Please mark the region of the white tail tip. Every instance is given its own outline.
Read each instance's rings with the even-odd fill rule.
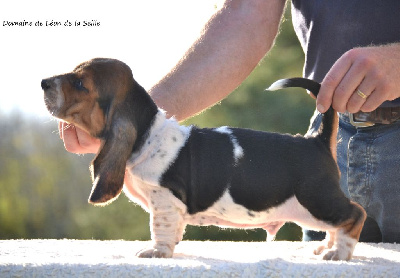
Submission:
[[[281,88],[286,88],[287,81],[288,80],[283,79],[279,80],[270,85],[270,87],[265,90],[269,91],[273,91],[283,89]]]

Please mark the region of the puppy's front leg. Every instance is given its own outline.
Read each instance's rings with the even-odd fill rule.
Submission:
[[[151,232],[151,236],[153,243],[153,247],[140,251],[137,255],[142,258],[170,258],[173,254],[175,246],[182,238],[184,232],[185,226],[181,209],[175,206],[172,200],[173,196],[168,192],[161,190],[154,190],[151,194],[151,203],[150,207],[151,211],[151,218],[150,222]]]

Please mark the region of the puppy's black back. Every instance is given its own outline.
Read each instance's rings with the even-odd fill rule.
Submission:
[[[194,214],[205,210],[214,204],[228,190],[234,202],[252,211],[264,211],[281,204],[292,196],[296,195],[301,203],[307,207],[308,192],[320,192],[320,185],[326,183],[326,177],[332,176],[330,181],[338,186],[338,170],[336,161],[336,134],[335,113],[331,107],[324,115],[323,123],[317,134],[309,137],[295,136],[257,131],[237,128],[201,129],[192,126],[189,138],[179,152],[175,160],[161,177],[160,184],[168,189],[187,206],[189,214]],[[310,90],[313,94],[318,95],[320,85],[314,81],[300,78],[279,81],[278,85],[270,89],[278,89],[288,87],[301,87]],[[235,155],[235,149],[241,147],[242,155]],[[300,187],[305,188],[305,198]],[[329,186],[327,190],[339,187]],[[322,215],[327,214],[323,210]],[[321,215],[319,219],[325,218]]]
[[[338,184],[337,166],[334,160],[329,158],[329,150],[316,138],[307,138],[285,134],[264,132],[238,128],[229,128],[229,134],[219,132],[218,129],[199,129],[193,126],[190,136],[173,163],[161,178],[160,183],[163,187],[169,188],[175,196],[183,202],[187,207],[189,215],[206,210],[222,197],[223,194],[227,189],[234,202],[252,211],[265,211],[281,204],[300,191],[299,187],[305,187],[307,191],[315,191],[320,192],[320,185],[326,183],[326,177],[333,175],[336,183]],[[235,160],[235,148],[232,138],[234,138],[243,151],[242,155]]]

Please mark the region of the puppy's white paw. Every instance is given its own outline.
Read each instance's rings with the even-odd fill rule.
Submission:
[[[328,246],[333,248],[322,256],[324,260],[349,260],[352,258],[353,252],[358,241],[357,239],[353,238],[346,233],[342,231],[337,231],[335,240],[336,238],[335,244]],[[331,244],[334,241],[330,241]]]
[[[314,250],[314,254],[317,255],[321,255],[323,252],[327,247],[328,246],[322,245],[318,247]]]
[[[325,250],[330,249],[332,248],[334,243],[333,242],[330,238],[328,238],[324,240],[321,245],[314,250],[314,254],[317,255],[321,255]]]
[[[140,251],[136,254],[137,257],[142,258],[171,258],[173,254],[173,250],[168,246],[159,246],[157,247],[144,249]]]
[[[336,250],[332,250],[326,253],[323,257],[324,260],[331,260],[335,261],[342,260],[346,260],[346,261],[350,260],[352,256],[352,252],[350,250],[346,250],[334,249]]]
[[[353,250],[350,245],[345,246],[341,246],[341,247],[337,245],[332,246],[328,241],[328,244],[324,244],[318,247],[314,250],[314,254],[317,255],[321,255],[322,253],[323,260],[335,260],[333,261],[342,260],[350,260],[352,256]]]

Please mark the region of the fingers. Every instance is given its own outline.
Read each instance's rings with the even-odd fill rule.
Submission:
[[[79,141],[77,135],[75,126],[67,124],[68,123],[62,123],[62,127],[61,138],[63,139],[65,148],[68,151],[74,153],[85,153],[82,147],[80,146]]]
[[[99,139],[91,137],[90,135],[81,129],[70,124],[64,122],[60,122],[59,124],[60,138],[64,141],[64,145],[66,150],[72,153],[82,154],[87,153],[97,153],[101,143]]]
[[[360,109],[361,111],[366,112],[370,112],[374,110],[380,106],[383,102],[389,100],[393,100],[399,97],[399,91],[396,84],[399,84],[397,79],[400,75],[396,74],[394,76],[390,76],[390,74],[382,74],[376,71],[371,71],[366,78],[370,87],[375,87],[368,96],[365,102]],[[389,70],[391,73],[395,72],[395,68],[393,70]]]
[[[84,153],[97,153],[100,147],[101,143],[100,139],[94,138],[91,136],[85,131],[77,127],[76,128],[76,132],[78,141],[80,146],[84,151]]]
[[[395,88],[400,81],[398,76],[394,73],[399,72],[399,65],[400,57],[398,57],[400,45],[388,46],[360,48],[350,50],[337,60],[325,77],[321,84],[321,88],[317,98],[317,108],[322,114],[331,106],[338,112],[346,112],[355,113],[359,111],[369,112],[374,110],[387,100],[392,100],[399,97],[399,92]]]
[[[318,111],[322,113],[326,112],[331,105],[333,105],[333,96],[341,81],[349,70],[351,66],[351,62],[347,59],[339,59],[332,67],[331,69],[325,77],[321,84],[321,88],[319,93],[317,97],[317,107]],[[343,89],[343,83],[341,91],[342,96],[344,92]]]
[[[62,134],[65,122],[59,121],[58,122],[58,127],[60,139],[63,139],[63,135]]]
[[[346,110],[351,113],[355,113],[358,112],[366,101],[368,96],[371,93],[363,93],[368,91],[360,89],[356,89],[354,93],[353,93],[348,101]],[[362,86],[359,86],[359,88],[362,88]]]
[[[129,187],[133,187],[133,185],[131,175],[128,169],[127,171],[126,169],[124,179],[124,184],[128,186]]]
[[[375,85],[374,84],[370,78],[365,78],[358,86],[354,91],[350,97],[347,103],[346,110],[351,113],[355,113],[361,110],[361,109],[368,99],[372,94],[375,89]]]
[[[363,82],[365,75],[368,70],[365,60],[361,59],[356,59],[357,53],[348,52],[341,57],[332,67],[324,79],[321,85],[321,89],[317,99],[317,106],[320,112],[324,112],[332,105],[337,112],[344,112],[347,110],[348,102],[352,99],[350,107],[352,109],[363,103],[355,97],[361,98],[356,93],[354,97],[354,92],[358,89],[359,85]]]

